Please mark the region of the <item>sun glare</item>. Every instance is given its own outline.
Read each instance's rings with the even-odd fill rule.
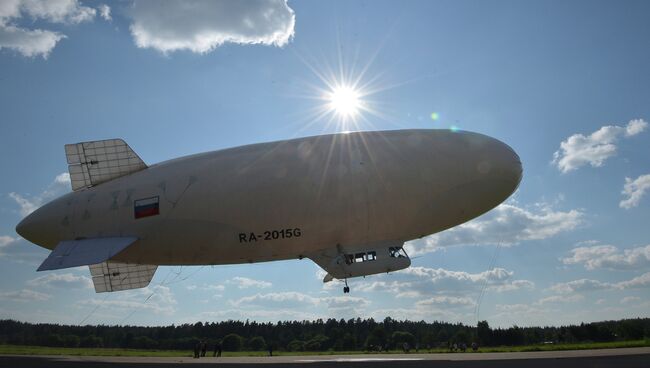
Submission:
[[[328,93],[329,108],[339,116],[344,119],[353,118],[360,113],[360,111],[363,107],[360,92],[349,86],[338,86]]]

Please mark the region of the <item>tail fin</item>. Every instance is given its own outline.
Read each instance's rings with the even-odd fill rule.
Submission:
[[[148,286],[154,275],[158,266],[154,265],[126,264],[109,261],[98,264],[88,266],[89,267],[96,293],[106,292],[110,292],[140,288]]]
[[[73,191],[84,189],[130,174],[147,168],[147,166],[133,150],[121,139],[108,139],[110,140],[91,141],[65,145],[65,149]]]

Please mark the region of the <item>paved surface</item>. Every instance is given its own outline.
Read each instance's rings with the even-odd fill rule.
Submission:
[[[245,357],[228,357],[216,358],[208,357],[199,359],[187,358],[112,357],[37,356],[0,356],[0,367],[25,367],[29,368],[52,367],[56,368],[71,367],[79,368],[84,367],[94,368],[119,366],[128,367],[136,366],[140,368],[158,367],[171,368],[188,364],[207,366],[226,365],[239,368],[268,366],[281,367],[289,365],[293,367],[305,366],[310,368],[329,367],[350,367],[359,368],[366,367],[385,368],[397,366],[407,368],[430,367],[450,367],[454,368],[473,367],[507,368],[514,367],[540,367],[567,368],[584,367],[605,368],[609,367],[622,368],[650,368],[650,348],[630,348],[628,349],[615,349],[545,352],[505,353],[468,353],[434,354],[346,355],[313,356]]]

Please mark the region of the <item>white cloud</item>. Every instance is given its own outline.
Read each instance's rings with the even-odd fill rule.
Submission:
[[[317,305],[320,301],[319,299],[299,292],[282,292],[262,294],[259,293],[251,296],[247,296],[230,302],[234,306],[285,306],[283,307],[306,305]]]
[[[59,23],[76,24],[87,21],[91,21],[95,17],[96,11],[95,9],[81,5],[79,1],[75,0],[23,0],[18,2],[21,12],[35,19],[42,19],[54,23]]]
[[[299,320],[314,320],[320,317],[318,315],[300,310],[280,310],[258,309],[254,310],[250,309],[238,309],[227,309],[215,311],[204,312],[200,313],[199,318],[206,319],[229,320],[240,320],[253,319],[257,321]],[[196,322],[196,318],[190,318],[187,323],[192,323]]]
[[[553,304],[560,303],[572,303],[584,300],[584,296],[577,294],[572,295],[555,295],[543,298],[533,304],[542,306],[541,305],[553,303]]]
[[[163,315],[173,315],[176,310],[174,306],[177,303],[169,287],[160,285],[155,285],[140,289],[124,291],[117,294],[118,299],[110,300],[96,298],[80,302],[80,304],[109,309],[114,312],[123,313],[125,318],[132,312],[137,311],[145,311]]]
[[[286,312],[303,313],[305,309],[322,307],[326,309],[327,314],[339,317],[347,317],[351,318],[362,315],[370,302],[366,298],[347,296],[337,296],[315,297],[303,293],[290,291],[292,292],[275,292],[248,296],[229,302],[234,307],[241,308],[247,310],[254,310],[262,308],[270,312],[281,310]]]
[[[0,236],[0,249],[5,247],[18,240],[17,238],[14,238],[10,236]]]
[[[65,36],[57,32],[39,29],[31,30],[8,25],[0,25],[0,49],[4,48],[13,49],[17,51],[24,56],[29,57],[41,56],[46,59],[52,50],[61,39],[65,38]]]
[[[103,19],[107,21],[111,21],[112,20],[111,13],[111,9],[108,5],[104,4],[102,4],[98,6],[98,7],[99,14],[102,18]]]
[[[141,48],[153,48],[165,53],[181,50],[187,50],[197,53],[206,53],[227,42],[242,44],[260,44],[282,46],[288,43],[294,35],[295,16],[293,11],[288,5],[286,0],[254,0],[244,1],[222,0],[194,0],[181,2],[173,1],[135,1],[131,10],[132,23],[130,29],[137,46]]]
[[[88,276],[75,275],[71,273],[62,274],[50,273],[28,281],[27,284],[31,286],[41,286],[61,288],[92,288],[93,286],[92,280]]]
[[[650,287],[650,271],[644,274],[627,281],[623,281],[615,284],[617,288],[625,289],[638,288],[646,288]]]
[[[612,289],[615,285],[608,283],[604,283],[597,280],[585,279],[581,279],[563,283],[558,283],[550,287],[550,290],[555,292],[564,294],[568,293],[581,292],[586,292],[598,290],[603,290]]]
[[[54,183],[64,185],[70,185],[71,182],[70,175],[67,171],[56,176],[54,180]]]
[[[29,244],[21,238],[14,238],[10,236],[0,236],[0,258],[19,263],[25,263],[37,265],[42,261],[49,251],[48,251],[43,248]]]
[[[489,289],[499,292],[515,291],[516,290],[526,289],[530,290],[534,289],[534,282],[527,280],[513,280],[503,284],[490,286]]]
[[[467,297],[446,296],[436,296],[416,302],[416,307],[428,307],[432,306],[453,307],[474,307],[476,303],[474,299]]]
[[[319,298],[319,304],[324,304],[327,308],[328,314],[341,318],[341,317],[352,318],[360,316],[365,314],[365,308],[369,306],[371,302],[365,298],[349,296],[337,296],[335,297],[329,297]]]
[[[228,284],[232,284],[236,286],[240,289],[244,289],[253,287],[258,288],[268,288],[272,286],[272,283],[267,281],[251,279],[250,278],[242,277],[237,276],[225,282]]]
[[[35,301],[45,301],[51,298],[51,295],[30,290],[26,289],[21,289],[23,290],[16,291],[0,292],[0,298],[3,299],[20,302]]]
[[[65,35],[50,30],[21,28],[14,23],[26,16],[34,20],[43,20],[51,23],[68,24],[76,24],[92,20],[96,14],[96,10],[82,5],[76,0],[9,0],[0,2],[0,49],[6,48],[15,50],[27,57],[41,56],[46,58],[59,41],[63,39]]]
[[[565,173],[579,168],[588,164],[594,167],[601,167],[607,159],[616,154],[616,143],[621,136],[626,137],[630,137],[639,134],[647,128],[648,123],[640,119],[636,119],[629,122],[625,127],[619,126],[604,126],[599,129],[588,136],[581,134],[574,134],[561,143],[559,150],[554,153],[553,162],[561,172]]]
[[[585,279],[576,280],[564,283],[559,283],[554,285],[549,288],[552,291],[563,294],[601,290],[619,290],[645,288],[650,288],[650,271],[641,275],[628,280],[615,283],[603,282],[597,280]]]
[[[584,246],[575,248],[571,250],[571,256],[561,260],[565,264],[583,264],[586,269],[591,270],[606,268],[607,269],[621,270],[645,268],[650,267],[650,245],[628,249],[621,250],[614,246],[610,245],[597,245],[593,246]]]
[[[384,318],[389,317],[395,320],[402,320],[419,321],[421,320],[438,321],[459,322],[474,317],[468,313],[458,313],[458,308],[451,308],[447,309],[430,306],[417,306],[413,308],[388,308],[376,309],[369,312],[368,315],[376,320],[383,320]]]
[[[451,271],[440,268],[436,269],[423,267],[412,267],[407,269],[387,275],[376,275],[374,281],[370,282],[362,281],[350,286],[354,291],[363,293],[374,292],[384,292],[403,297],[414,298],[425,296],[430,296],[435,293],[463,294],[476,294],[484,288],[491,291],[504,292],[534,288],[534,284],[527,280],[512,280],[514,272],[500,268],[496,268],[478,273],[470,273],[462,271]]]
[[[641,299],[640,297],[632,296],[627,296],[629,297],[625,297],[619,302],[622,304],[639,304],[637,303],[641,301]]]
[[[650,174],[645,174],[647,175],[642,175],[633,180],[627,176],[625,179],[626,182],[623,189],[622,194],[627,197],[618,204],[622,208],[629,209],[638,206],[642,198],[647,190],[650,189]]]
[[[437,234],[432,235],[424,239],[407,242],[405,246],[409,255],[417,255],[432,252],[443,247],[454,246],[488,244],[512,245],[524,241],[545,239],[570,230],[574,229],[582,223],[583,212],[576,210],[571,210],[566,212],[553,210],[548,204],[540,204],[537,211],[528,210],[511,204],[501,204],[490,212],[473,220]]]
[[[9,193],[9,197],[15,201],[20,206],[20,214],[25,217],[38,208],[47,201],[48,201],[65,192],[70,190],[70,178],[68,173],[63,173],[56,176],[52,183],[50,183],[46,189],[39,194],[33,196],[23,195],[13,192]]]

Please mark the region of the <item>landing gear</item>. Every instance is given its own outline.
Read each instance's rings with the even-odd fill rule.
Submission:
[[[343,288],[343,292],[346,294],[350,292],[350,289],[347,283],[347,279],[345,279],[345,287]]]

